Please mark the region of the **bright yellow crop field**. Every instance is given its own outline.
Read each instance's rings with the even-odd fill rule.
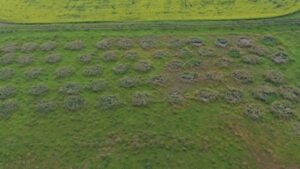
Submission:
[[[31,23],[69,22],[92,21],[125,21],[132,20],[136,21],[147,20],[191,20],[224,19],[238,19],[261,18],[278,16],[287,14],[296,11],[300,9],[300,0],[0,0],[0,21],[10,22]]]

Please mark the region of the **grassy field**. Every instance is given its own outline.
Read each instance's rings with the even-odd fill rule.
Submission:
[[[53,30],[43,29],[35,31],[31,27],[14,31],[10,26],[8,30],[1,27],[0,50],[0,168],[7,169],[47,168],[60,169],[74,168],[99,169],[103,168],[120,169],[182,168],[255,169],[277,169],[281,168],[300,169],[300,124],[299,119],[300,108],[299,103],[300,53],[299,24],[274,24],[267,27],[244,24],[243,29],[233,26],[209,28],[181,29],[170,29],[154,27],[147,29],[73,29],[69,28]]]
[[[208,0],[181,0],[177,1],[167,0],[154,1],[148,0],[142,0],[138,1],[134,0],[115,0],[111,1],[107,0],[54,0],[50,1],[46,0],[16,0],[14,1],[0,0],[0,21],[5,22],[30,23],[74,22],[91,21],[129,21],[178,20],[208,20],[239,19],[262,18],[280,16],[294,12],[300,9],[300,4],[299,0],[220,0],[216,1]]]

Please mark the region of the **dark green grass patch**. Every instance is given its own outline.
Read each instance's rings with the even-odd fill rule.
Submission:
[[[298,150],[300,146],[293,124],[297,123],[300,114],[299,99],[299,39],[295,38],[297,33],[281,27],[271,28],[272,36],[276,41],[276,46],[261,41],[264,37],[270,33],[261,28],[243,30],[234,28],[210,30],[211,29],[161,30],[131,30],[125,31],[113,30],[84,30],[52,31],[1,33],[0,44],[1,48],[0,89],[0,146],[0,162],[0,168],[158,168],[238,168],[271,168],[275,165],[284,167],[299,166],[300,156]],[[278,64],[272,60],[285,61],[286,55],[276,55],[280,50],[287,54],[288,62]],[[24,43],[34,42],[39,47],[29,50],[30,45]],[[28,58],[21,58],[23,64],[17,59],[30,54],[32,62],[27,62]],[[232,50],[239,50],[239,55],[230,55]],[[29,51],[21,50],[26,45]],[[241,40],[241,36],[248,39]]]

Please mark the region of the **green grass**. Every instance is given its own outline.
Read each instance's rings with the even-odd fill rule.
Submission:
[[[291,85],[299,88],[300,38],[295,38],[299,33],[299,25],[282,26],[274,24],[267,28],[245,24],[243,29],[231,27],[221,28],[178,29],[170,31],[169,29],[112,29],[80,30],[69,28],[50,31],[43,29],[34,32],[28,29],[9,32],[5,30],[1,33],[0,44],[15,43],[20,47],[27,42],[33,42],[39,44],[48,41],[55,41],[59,45],[53,52],[36,51],[31,53],[34,58],[34,62],[27,66],[21,66],[16,63],[4,66],[0,68],[11,67],[17,72],[10,80],[0,81],[0,87],[8,85],[16,86],[17,94],[8,99],[0,100],[2,104],[12,99],[17,102],[19,110],[6,117],[0,116],[0,168],[10,169],[25,168],[89,168],[93,169],[106,168],[174,168],[219,168],[223,169],[242,168],[275,168],[283,166],[287,168],[299,168],[300,164],[299,143],[299,132],[295,126],[299,126],[300,106],[293,102],[296,118],[289,120],[280,120],[273,116],[270,110],[271,103],[266,103],[256,100],[251,93],[254,88],[265,83],[278,89],[281,87],[264,82],[263,77],[265,70],[274,69],[282,72],[286,79],[286,85]],[[81,95],[86,99],[86,105],[82,110],[74,112],[67,111],[63,107],[63,101],[66,97],[59,92],[59,88],[68,82],[77,82],[84,86],[94,79],[105,79],[109,85],[103,92],[95,93],[83,89]],[[194,54],[190,57],[177,57],[173,54],[164,59],[154,59],[152,55],[157,49],[165,50],[171,53],[178,53],[180,48],[175,49],[167,47],[171,39],[187,40],[194,37],[200,38],[207,44],[203,48],[210,48],[216,50],[217,56],[209,57],[199,56],[197,48],[185,44],[182,48],[191,50]],[[103,59],[104,51],[95,48],[95,44],[103,39],[129,38],[134,42],[133,50],[140,54],[140,58],[136,61],[129,61],[122,57],[125,52],[116,47],[117,40],[111,50],[119,52],[118,61],[106,63]],[[242,90],[244,94],[243,102],[236,104],[228,105],[223,98],[215,102],[205,103],[192,99],[193,93],[198,90],[209,88],[223,93],[229,86]],[[248,37],[255,41],[255,46],[267,51],[262,58],[262,65],[245,65],[242,61],[242,56],[249,54],[249,49],[240,48],[235,45],[238,38],[243,36]],[[208,72],[215,72],[224,73],[224,78],[222,82],[213,82],[200,81],[189,83],[184,83],[179,80],[178,76],[185,72],[196,72],[202,75]],[[87,66],[79,62],[79,56],[91,52],[96,53],[90,65],[101,65],[103,72],[98,78],[83,76],[83,70]],[[193,60],[199,60],[208,66],[203,69],[185,68],[177,72],[168,71],[165,67],[172,60],[178,60],[187,63]],[[96,102],[100,96],[117,95],[123,103],[121,107],[105,111],[96,107]],[[253,121],[244,116],[244,109],[250,103],[256,103],[265,108],[261,121]],[[152,102],[146,107],[139,108],[131,105],[131,98],[137,91],[147,91],[152,97]],[[34,105],[42,99],[53,101],[57,106],[56,111],[45,115],[36,112]],[[231,78],[232,71],[241,69],[249,71],[253,76],[253,83],[247,84],[238,83]],[[167,103],[168,93],[175,88],[179,89],[186,98],[186,102],[180,106],[173,106]],[[280,49],[289,54],[290,62],[285,65],[275,65],[269,57]],[[28,90],[34,85],[42,82],[47,84],[50,90],[46,95],[38,97],[28,95]],[[154,87],[146,83],[148,78],[160,74],[166,75],[170,82],[164,87]],[[142,83],[136,87],[131,89],[119,88],[119,81],[125,76],[137,77]],[[63,66],[72,66],[76,73],[66,79],[55,79],[55,70]],[[41,67],[45,73],[38,80],[28,80],[23,73],[33,67]],[[134,70],[134,65],[141,60],[147,60],[151,62],[154,68],[150,71],[145,73],[139,73]],[[138,42],[146,37],[154,38],[158,44],[156,48],[147,50],[141,49]],[[86,47],[79,51],[69,51],[64,48],[67,43],[76,40],[82,40]],[[62,57],[62,62],[52,65],[45,64],[45,57],[51,53],[59,53]],[[111,69],[122,62],[130,65],[129,71],[124,75],[115,75]],[[233,45],[225,49],[215,47],[216,38],[225,38]],[[230,67],[219,67],[214,63],[222,57],[228,58],[232,60]],[[278,43],[274,46],[264,43],[263,38],[266,34],[274,37]],[[228,54],[230,49],[237,49],[241,51],[241,57],[230,57]],[[24,55],[22,51],[16,49],[15,53],[17,57]],[[283,100],[281,95],[274,100]],[[4,55],[2,51],[0,58]]]
[[[198,0],[182,0],[178,1],[166,0],[155,1],[147,0],[138,1],[132,0],[115,0],[111,1],[103,0],[99,1],[93,0],[51,0],[53,1],[41,0],[37,1],[33,0],[17,0],[8,2],[5,0],[0,0],[0,21],[5,22],[30,23],[75,22],[102,21],[142,21],[165,20],[213,20],[236,19],[243,19],[264,18],[280,16],[292,13],[300,9],[300,4],[298,0],[257,0],[253,1],[239,0],[224,0],[220,1]]]

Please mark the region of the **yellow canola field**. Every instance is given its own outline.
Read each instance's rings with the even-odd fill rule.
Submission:
[[[263,18],[285,15],[296,11],[300,9],[300,0],[0,0],[0,21],[5,22],[30,23],[74,22],[105,21],[144,21],[167,20],[214,20]]]

